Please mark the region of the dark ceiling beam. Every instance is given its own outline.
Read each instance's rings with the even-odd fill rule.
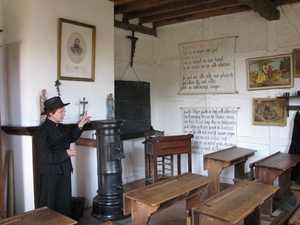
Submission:
[[[142,30],[142,33],[148,34],[156,36],[156,31],[154,28],[167,25],[218,16],[230,14],[251,10],[257,13],[267,20],[279,19],[279,12],[278,7],[289,4],[300,3],[300,0],[109,0],[114,3],[115,15],[122,14],[122,22],[116,22],[122,29],[133,30],[131,26],[135,27],[134,31]],[[138,19],[139,25],[129,24],[130,19]],[[141,25],[148,23],[152,23],[152,29]]]
[[[237,0],[240,2],[249,6],[253,11],[258,13],[264,18],[269,21],[276,20],[278,20],[280,17],[280,13],[279,11],[273,3],[269,0]]]
[[[134,2],[136,0],[111,0],[109,1],[114,2],[115,7],[116,6],[130,3]]]
[[[197,0],[184,0],[186,1],[174,2],[163,5],[164,6],[155,7],[148,9],[143,9],[136,11],[131,12],[122,14],[124,17],[130,20],[130,19],[139,18],[145,16],[145,15],[148,16],[166,13],[174,11],[174,10],[183,9],[200,5],[204,5],[206,3],[205,2]],[[234,1],[237,2],[236,0]]]
[[[115,15],[122,13],[128,13],[134,11],[148,9],[153,7],[157,7],[162,6],[166,4],[172,2],[176,2],[181,1],[183,0],[142,0],[138,1],[135,1],[132,3],[127,4],[118,6],[115,7],[114,10]]]
[[[205,12],[197,14],[186,16],[165,20],[158,21],[153,23],[153,27],[157,27],[174,24],[179,23],[186,22],[194,20],[203,19],[218,16],[236,13],[240,12],[249,11],[250,9],[249,7],[245,5],[241,5],[241,6],[225,8],[226,9],[221,9],[210,11]]]
[[[156,37],[157,37],[157,33],[156,29],[152,28],[144,27],[146,26],[132,24],[128,23],[126,23],[119,21],[115,20],[114,23],[114,27],[120,28],[126,30],[137,32],[149,35]]]
[[[238,2],[235,0],[223,0],[221,5],[217,2],[208,3],[192,7],[175,10],[171,11],[173,12],[164,13],[156,15],[142,17],[141,16],[139,21],[141,24],[145,23],[154,22],[162,20],[175,18],[178,17],[191,15],[196,14],[200,14],[209,11],[213,8],[214,10],[225,9],[230,7],[234,7],[243,5],[244,4]]]
[[[279,6],[283,5],[292,4],[299,3],[300,1],[298,0],[272,0],[272,1],[275,6]]]

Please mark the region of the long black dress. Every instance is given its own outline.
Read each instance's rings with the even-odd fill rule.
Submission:
[[[289,153],[292,154],[300,155],[300,117],[299,112],[297,112],[294,119],[294,125],[291,144],[290,146]],[[300,178],[300,163],[299,163],[294,167],[292,169],[291,174],[291,178],[294,182],[295,181],[299,178]]]
[[[71,189],[71,173],[73,170],[71,160],[66,151],[70,146],[71,143],[76,141],[82,135],[82,131],[77,125],[71,132],[67,127],[60,123],[55,123],[47,118],[38,130],[36,138],[37,148],[41,158],[41,162],[39,182],[37,207],[47,206],[51,209],[69,217],[71,217],[72,196]]]

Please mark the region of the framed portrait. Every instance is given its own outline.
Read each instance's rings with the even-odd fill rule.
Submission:
[[[252,109],[253,111],[252,116],[253,114],[252,119],[253,125],[277,126],[286,126],[286,121],[287,115],[285,98],[253,98],[253,104]]]
[[[95,49],[96,27],[92,25],[81,23],[76,21],[72,21],[67,19],[59,18],[58,41],[58,80],[90,81],[94,81],[95,75]]]
[[[289,88],[293,87],[294,83],[293,76],[293,65],[292,54],[283,54],[285,55],[270,56],[272,57],[251,58],[246,60],[247,67],[248,85],[248,90],[270,89],[283,88]]]
[[[294,73],[294,77],[296,78],[300,78],[300,49],[294,49],[293,52],[293,57]]]

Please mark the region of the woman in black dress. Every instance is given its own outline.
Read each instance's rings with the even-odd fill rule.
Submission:
[[[70,144],[75,141],[81,136],[83,127],[85,123],[90,122],[90,118],[85,112],[78,124],[73,130],[70,130],[61,123],[66,115],[65,106],[69,105],[69,103],[63,103],[60,97],[54,97],[44,101],[44,112],[42,113],[47,115],[45,122],[40,127],[37,133],[37,147],[41,160],[38,194],[38,201],[37,206],[40,207],[47,206],[51,209],[69,217],[71,217],[72,196],[71,189],[71,173],[73,170],[70,157],[75,156],[77,151],[70,149]]]

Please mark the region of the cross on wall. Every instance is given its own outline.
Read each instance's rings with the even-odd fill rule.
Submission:
[[[130,64],[132,68],[133,65],[133,59],[136,47],[136,40],[137,42],[138,38],[134,37],[134,31],[132,31],[132,35],[130,37],[128,34],[127,38],[131,39],[131,44],[132,42],[131,49],[131,62]]]

